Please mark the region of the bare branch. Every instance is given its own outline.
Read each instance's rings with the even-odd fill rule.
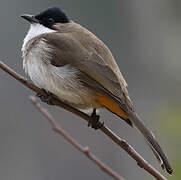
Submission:
[[[166,178],[162,175],[145,160],[135,151],[133,147],[132,147],[124,140],[119,137],[107,127],[105,125],[101,127],[100,130],[111,139],[118,145],[128,153],[132,158],[136,160],[136,161],[139,166],[140,167],[144,169],[158,180],[166,180]],[[18,74],[9,67],[2,62],[0,60],[0,68],[2,69],[13,77],[19,81],[27,87],[31,89],[37,93],[44,96],[47,96],[47,94],[42,90],[33,84],[29,82],[23,77]],[[61,101],[55,98],[52,98],[51,100],[51,104],[58,106],[76,115],[89,122],[89,121],[93,120],[91,119],[93,118],[88,115]]]
[[[81,152],[83,153],[92,161],[98,166],[106,173],[114,178],[114,179],[119,180],[124,180],[124,179],[109,167],[106,165],[93,154],[92,154],[87,146],[85,147],[84,147],[81,145],[74,139],[64,130],[63,130],[59,124],[57,124],[57,123],[52,116],[48,111],[48,110],[44,108],[39,104],[34,96],[30,96],[30,99],[31,101],[40,112],[48,119],[52,126],[52,129],[57,133],[61,135],[71,144]]]

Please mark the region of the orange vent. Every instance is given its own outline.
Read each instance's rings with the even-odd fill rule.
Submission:
[[[128,119],[128,117],[125,113],[120,107],[118,104],[117,104],[111,99],[101,94],[98,94],[97,101],[102,105],[108,109],[112,112],[124,119]]]

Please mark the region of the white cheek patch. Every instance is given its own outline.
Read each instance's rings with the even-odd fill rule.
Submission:
[[[27,42],[33,38],[42,34],[49,33],[51,33],[56,32],[56,31],[43,26],[44,25],[38,24],[34,24],[36,23],[32,24],[31,23],[30,28],[23,42],[23,45],[21,50],[24,51],[25,46]]]

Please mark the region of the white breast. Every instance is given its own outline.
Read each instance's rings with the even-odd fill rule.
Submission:
[[[77,70],[67,65],[61,67],[57,67],[53,65],[49,62],[50,57],[48,52],[52,50],[47,45],[43,38],[36,45],[24,58],[23,62],[23,66],[25,70],[25,72],[29,75],[31,79],[38,87],[42,88],[51,92],[59,97],[65,97],[63,98],[68,99],[76,97],[76,96],[72,97],[74,94],[74,89],[79,88],[80,84],[78,80],[77,79]]]

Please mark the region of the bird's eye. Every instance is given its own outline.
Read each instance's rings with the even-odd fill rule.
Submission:
[[[53,18],[49,18],[48,21],[51,25],[52,24],[55,22]]]

